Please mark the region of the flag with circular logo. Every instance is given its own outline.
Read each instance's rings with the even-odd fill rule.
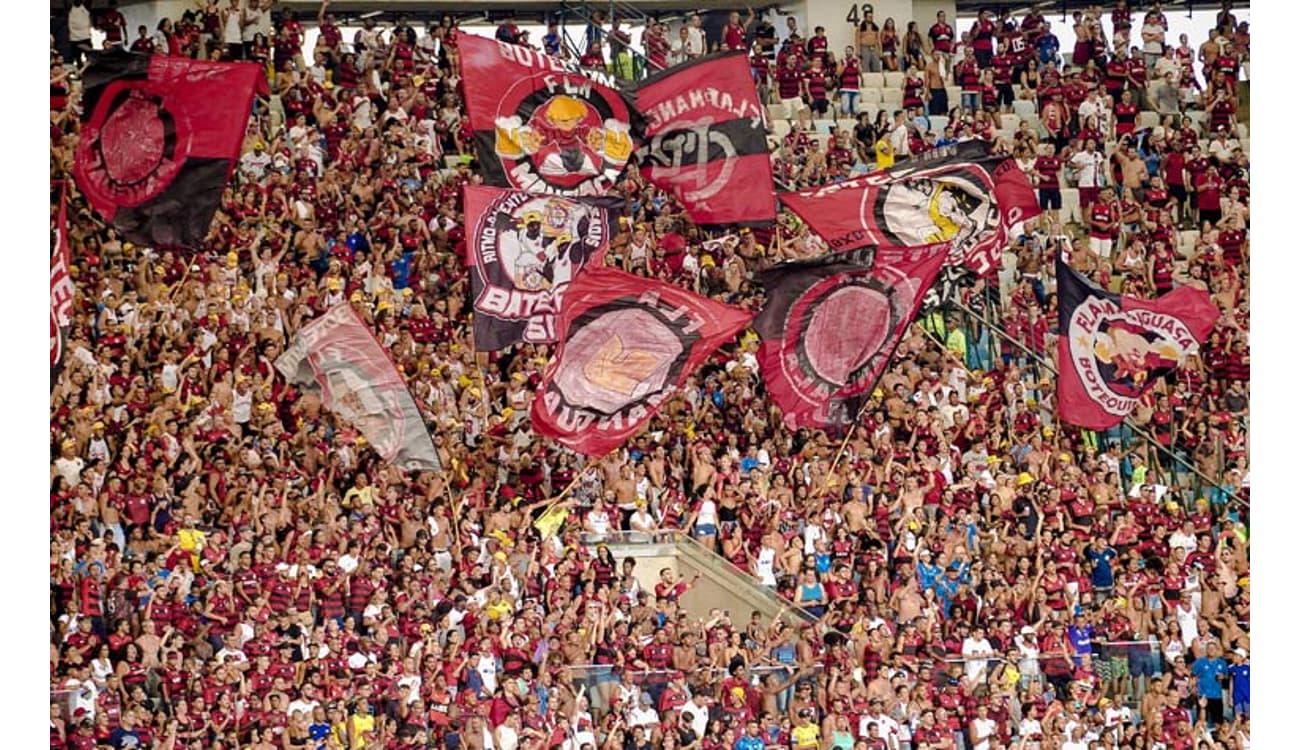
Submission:
[[[874,244],[905,246],[941,243],[949,247],[949,266],[964,266],[980,277],[1001,268],[1001,255],[1017,225],[1039,213],[1036,194],[1024,173],[1009,156],[994,154],[987,142],[970,140],[937,150],[921,158],[910,159],[890,169],[805,191],[781,193],[781,201],[811,226],[836,251],[847,251]]]
[[[532,405],[531,414],[534,430],[586,455],[604,455],[634,434],[701,363],[751,321],[751,314],[676,287],[609,268],[590,269],[569,286],[560,316],[558,349],[547,368]]]
[[[605,195],[622,174],[634,149],[633,138],[640,123],[629,98],[619,90],[617,80],[605,71],[581,68],[573,62],[549,56],[531,48],[464,33],[458,46],[465,83],[466,104],[486,184],[529,192],[573,196]]]
[[[1178,288],[1152,301],[1119,295],[1099,289],[1058,257],[1056,266],[1059,312],[1057,399],[1061,420],[1093,430],[1108,429],[1120,423],[1135,409],[1139,399],[1159,381],[1199,351],[1199,345],[1209,335],[1220,315],[1208,292],[1186,286]]]
[[[252,63],[220,63],[115,51],[95,55],[84,73],[83,120],[75,155],[74,174],[90,205],[127,240],[152,247],[198,247],[206,236],[228,178],[236,166],[255,94],[267,94],[265,72]]]
[[[837,431],[853,425],[869,391],[875,386],[944,262],[946,249],[942,244],[917,247],[870,247],[804,261],[782,263],[759,274],[768,299],[753,325],[762,340],[758,358],[768,391],[783,413],[785,423],[791,429],[807,427]]]
[[[480,351],[496,351],[517,343],[543,343],[555,341],[555,317],[569,284],[588,266],[600,266],[615,229],[614,210],[620,203],[614,198],[572,198],[469,185],[465,186],[465,209],[474,311],[475,348]]]

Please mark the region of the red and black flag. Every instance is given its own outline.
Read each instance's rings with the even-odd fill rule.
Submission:
[[[530,48],[463,33],[458,46],[465,81],[466,104],[486,184],[529,192],[573,196],[605,195],[622,174],[633,151],[633,135],[638,129],[637,117],[629,99],[619,90],[617,80],[605,71],[581,68],[572,62],[552,57]]]
[[[63,332],[70,322],[73,302],[74,288],[70,273],[71,269],[70,247],[67,230],[66,185],[60,182],[57,188],[59,192],[57,212],[51,217],[52,247],[50,278],[50,347],[51,367],[55,367],[61,359],[63,347]]]
[[[694,370],[720,346],[733,338],[751,319],[751,314],[663,283],[608,268],[591,268],[569,286],[559,317],[558,348],[546,370],[530,412],[534,430],[586,455],[603,455],[624,442],[644,424]]]
[[[495,351],[520,342],[542,343],[555,341],[555,321],[565,290],[586,267],[600,267],[615,229],[615,198],[570,198],[477,186],[465,186],[465,205],[469,262],[472,267],[475,348],[480,351]]]
[[[290,383],[320,396],[323,405],[358,428],[381,457],[405,470],[442,470],[441,462],[427,430],[423,417],[398,370],[369,329],[348,303],[341,303],[301,327],[295,335],[292,343],[276,361],[275,366]]]
[[[1199,351],[1199,345],[1209,335],[1220,315],[1208,292],[1183,286],[1153,300],[1118,295],[1099,289],[1058,258],[1056,267],[1059,313],[1057,399],[1060,418],[1067,423],[1094,430],[1109,429],[1124,420],[1151,387]]]
[[[758,359],[770,395],[783,412],[787,428],[809,427],[837,432],[852,425],[922,303],[925,294],[944,263],[946,251],[944,244],[915,247],[864,248],[809,260],[781,264],[759,273],[768,299],[753,325],[762,340]]]
[[[637,152],[641,174],[655,185],[672,193],[685,207],[690,218],[699,225],[752,224],[773,223],[777,212],[771,160],[766,138],[765,110],[759,99],[746,53],[734,52],[702,58],[655,75],[637,87],[636,104],[644,120],[644,146]]]
[[[1011,157],[992,154],[989,143],[969,139],[883,171],[805,191],[781,193],[781,201],[803,219],[837,251],[846,251],[874,244],[904,246],[943,243],[949,247],[949,266],[964,266],[978,276],[987,276],[1001,267],[1001,255],[1015,226],[1039,213],[1037,197],[1025,174]]]
[[[206,235],[229,176],[237,165],[254,95],[267,93],[265,74],[259,66],[249,63],[219,63],[115,51],[94,56],[84,75],[84,112],[74,169],[78,184],[93,208],[131,242],[154,247],[197,247]]]

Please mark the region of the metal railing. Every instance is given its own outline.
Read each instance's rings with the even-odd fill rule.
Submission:
[[[1205,473],[1193,461],[1186,451],[1179,449],[1176,425],[1171,425],[1172,436],[1168,447],[1147,430],[1127,418],[1121,425],[1103,432],[1079,428],[1083,440],[1103,451],[1103,444],[1117,443],[1124,453],[1146,454],[1149,478],[1163,476],[1172,492],[1189,508],[1196,497],[1205,496],[1217,503],[1237,503],[1249,508],[1249,502],[1235,493],[1225,480],[1227,467],[1219,450],[1216,476]],[[1054,381],[1058,372],[1049,351],[1040,351],[1009,334],[1000,324],[1001,306],[992,301],[991,293],[983,299],[985,311],[993,311],[994,315],[981,314],[961,302],[951,301],[945,305],[947,318],[956,316],[967,343],[966,367],[987,369],[1015,359],[1033,374],[1033,384],[1041,383],[1048,376]],[[922,330],[939,346],[944,346],[948,328],[940,321],[923,317],[917,320]],[[1126,492],[1130,486],[1131,470],[1120,473]],[[1037,397],[1042,394],[1027,386],[1027,395]]]

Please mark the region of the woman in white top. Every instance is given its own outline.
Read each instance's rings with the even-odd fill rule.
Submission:
[[[222,26],[222,42],[226,46],[229,59],[241,59],[243,43],[242,32],[242,20],[243,12],[240,6],[240,0],[229,0],[230,5],[221,12]]]
[[[718,508],[710,493],[701,501],[692,515],[687,527],[692,529],[694,536],[711,549],[715,546],[718,530]]]

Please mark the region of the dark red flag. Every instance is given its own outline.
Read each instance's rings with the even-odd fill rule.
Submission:
[[[71,263],[67,226],[66,185],[60,184],[58,209],[52,221],[52,249],[50,279],[50,303],[51,367],[57,366],[61,358],[63,346],[63,332],[70,322],[74,289],[70,273]]]
[[[762,339],[758,359],[770,394],[782,411],[787,428],[809,427],[837,431],[852,425],[909,325],[914,321],[926,293],[945,261],[946,245],[864,248],[805,261],[783,263],[760,273],[768,300],[753,326]]]
[[[534,49],[463,33],[458,44],[465,85],[466,104],[486,184],[529,192],[568,195],[604,195],[621,176],[632,153],[635,115],[628,99],[618,90],[618,80],[604,71],[581,68],[572,62],[547,56]]]
[[[694,294],[680,288],[608,268],[593,268],[580,275],[569,287],[559,317],[558,348],[546,371],[530,410],[534,430],[586,455],[603,455],[625,441],[643,425],[701,363],[749,322],[751,314]]]
[[[1011,157],[992,154],[987,142],[971,140],[933,151],[925,157],[858,178],[805,191],[782,193],[780,199],[838,252],[876,244],[906,247],[940,242],[949,245],[949,265],[965,267],[982,277],[999,269],[1012,227],[1040,213],[1033,187]]]
[[[520,342],[542,343],[555,341],[555,314],[571,281],[587,267],[601,265],[615,227],[613,208],[619,203],[613,198],[568,198],[477,186],[465,186],[465,196],[468,260],[473,270],[471,279],[475,313],[474,322],[475,348],[480,351],[495,351]]]
[[[205,237],[227,181],[236,166],[255,93],[267,93],[264,70],[252,63],[213,63],[159,55],[149,56],[117,51],[95,55],[85,73],[84,116],[73,169],[79,185],[91,205],[129,241],[155,247],[197,247]]]
[[[760,102],[746,53],[734,52],[700,59],[655,75],[639,86],[635,102],[645,121],[645,146],[637,152],[640,169],[645,179],[677,196],[694,222],[705,225],[770,223],[776,219],[776,203],[771,160],[766,138],[765,110]]]
[[[1066,422],[1097,431],[1118,425],[1134,410],[1139,399],[1159,380],[1184,363],[1189,355],[1195,354],[1216,323],[1220,312],[1206,291],[1182,286],[1152,301],[1116,295],[1096,287],[1058,258],[1056,272],[1059,303],[1059,320],[1057,398],[1060,418]]]

